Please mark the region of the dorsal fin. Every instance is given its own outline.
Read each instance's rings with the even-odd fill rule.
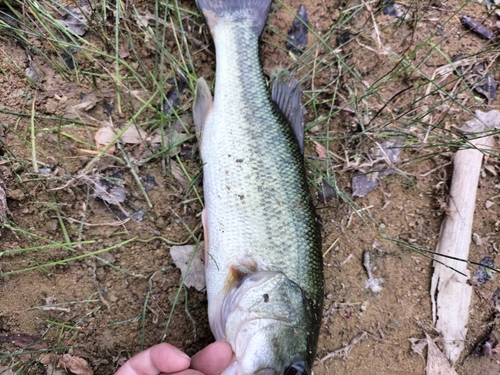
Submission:
[[[287,74],[281,74],[272,83],[271,97],[288,121],[294,132],[302,153],[304,152],[304,129],[302,125],[303,119],[303,110],[301,104],[301,98],[302,92],[299,81],[293,77]]]

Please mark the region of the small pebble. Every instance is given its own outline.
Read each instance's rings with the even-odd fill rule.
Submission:
[[[15,190],[10,190],[9,194],[8,192],[8,197],[12,199],[20,201],[24,199],[24,195],[25,196],[23,191],[19,189],[13,189]]]
[[[472,241],[473,241],[475,245],[480,246],[484,243],[483,242],[481,238],[477,233],[473,233],[472,236]]]

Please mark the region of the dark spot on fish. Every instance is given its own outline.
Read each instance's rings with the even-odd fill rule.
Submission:
[[[236,159],[236,163],[242,163],[244,159]]]
[[[264,301],[265,303],[269,302],[269,296],[267,293],[263,295]]]
[[[244,195],[242,194],[243,195],[239,195],[237,196],[241,199],[239,200],[242,200],[244,199]]]
[[[230,190],[232,189],[228,186],[226,186],[227,191],[228,190]]]

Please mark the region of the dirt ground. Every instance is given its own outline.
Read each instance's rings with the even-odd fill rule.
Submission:
[[[499,19],[482,4],[451,1],[401,2],[413,21],[385,15],[379,2],[290,0],[275,4],[262,39],[261,58],[266,75],[287,67],[303,80],[306,115],[306,162],[317,211],[321,215],[325,273],[325,306],[314,374],[425,374],[425,359],[412,351],[410,339],[426,337],[422,328],[432,325],[430,294],[432,260],[403,244],[434,251],[445,211],[457,136],[452,130],[473,117],[470,111],[499,109],[498,100],[488,100],[466,90],[448,107],[441,93],[426,94],[427,78],[456,55],[484,57],[493,77],[500,80],[495,41],[484,39],[460,25],[459,16],[470,15],[497,31]],[[125,144],[93,165],[96,133],[105,123],[123,127],[140,101],[125,94],[145,88],[134,81],[124,90],[121,114],[115,91],[121,86],[105,75],[115,69],[113,59],[96,55],[93,67],[82,51],[73,54],[78,66],[70,70],[49,40],[30,37],[31,49],[0,28],[0,132],[0,208],[4,190],[10,215],[0,228],[0,338],[17,333],[42,336],[48,347],[37,350],[0,342],[0,365],[13,367],[26,374],[48,373],[44,353],[68,354],[86,359],[95,374],[111,374],[132,355],[164,339],[192,355],[213,340],[207,321],[205,293],[181,286],[181,273],[168,253],[172,245],[191,243],[202,234],[198,194],[202,193],[199,155],[195,136],[163,157],[147,158],[160,149],[150,144]],[[499,155],[488,157],[480,176],[469,261],[479,262],[487,255],[499,268]],[[477,287],[472,300],[465,349],[455,368],[458,374],[500,374],[500,354],[488,358],[472,352],[496,328],[491,298],[498,285],[498,276]],[[396,136],[405,142],[393,173],[380,181],[379,187],[363,197],[352,197],[352,174],[370,169],[369,153],[379,140]],[[295,61],[286,50],[284,40],[294,18],[285,7],[295,10],[304,3],[312,30],[327,41],[328,49],[309,32],[309,53]],[[194,71],[212,83],[214,75],[214,50],[202,19],[194,15],[182,19],[190,35],[209,45],[207,49],[192,44]],[[129,49],[128,64],[153,70],[156,53],[131,26],[135,50]],[[123,188],[127,197],[119,207],[111,205],[95,192],[96,182],[108,176],[108,183]],[[370,251],[374,277],[385,279],[381,293],[368,291],[362,253]],[[329,202],[318,200],[316,184],[322,174],[343,193]],[[136,119],[149,133],[162,104],[156,102]],[[138,179],[155,178],[147,193],[149,204],[124,159],[124,153],[134,164]],[[185,90],[179,112],[183,119],[189,117],[193,92]],[[385,80],[403,64],[402,55],[417,68]],[[154,13],[154,3],[138,1],[134,5],[140,14]],[[326,146],[331,158],[325,163],[313,142]],[[38,172],[33,169],[32,123],[35,135]],[[364,95],[361,81],[368,87],[378,87],[376,95]],[[353,40],[339,47],[338,37],[348,32]],[[98,44],[99,34],[88,30],[84,38]],[[185,134],[172,117],[165,127]],[[175,51],[178,40],[166,38],[166,49]],[[320,360],[343,347],[345,356]],[[349,110],[356,107],[362,114],[363,127]],[[404,114],[419,115],[419,122],[411,125]],[[182,1],[183,9],[197,11],[193,2]],[[27,68],[38,73],[31,82],[26,78]],[[327,117],[339,108],[346,108],[331,118]],[[334,63],[333,50],[343,63]],[[57,61],[60,71],[46,60]],[[443,92],[453,87],[443,84]]]

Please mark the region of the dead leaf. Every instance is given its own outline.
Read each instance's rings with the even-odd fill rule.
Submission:
[[[71,107],[75,110],[80,110],[88,111],[93,108],[94,108],[97,103],[97,101],[93,100],[88,100]]]
[[[411,348],[413,351],[414,352],[421,356],[425,363],[425,358],[423,353],[423,349],[427,346],[427,340],[425,339],[409,338],[409,340],[411,343]]]
[[[119,140],[128,144],[139,144],[145,142],[149,136],[147,132],[141,129],[139,129],[131,125],[122,135]],[[115,128],[109,127],[103,127],[96,132],[95,137],[96,144],[99,149],[102,149],[112,141],[121,130]],[[108,151],[109,154],[111,149],[114,153],[115,148],[113,144]]]
[[[0,365],[0,374],[5,375],[15,375],[15,371],[14,373],[9,367]]]
[[[452,367],[444,354],[440,350],[435,343],[426,332],[427,343],[428,347],[427,363],[426,372],[427,375],[458,375]]]
[[[2,185],[3,185],[3,181],[0,180],[0,222],[5,223],[8,215],[9,215],[10,217],[11,213],[8,207],[6,199],[6,193]]]
[[[376,143],[377,147],[375,149],[373,153],[374,158],[378,158],[382,157],[386,159],[386,161],[393,164],[397,163],[404,144],[402,140],[398,139],[387,139],[380,143]]]
[[[196,249],[194,256],[192,251],[195,251],[195,245],[175,246],[171,247],[170,254],[175,264],[181,271],[186,287],[193,287],[197,290],[200,291],[204,289],[206,285],[205,278],[205,268],[203,260],[203,249],[204,247],[202,242],[200,242]],[[191,260],[191,265],[187,268]]]
[[[162,20],[157,20],[159,19],[148,11],[146,11],[143,15],[136,13],[133,16],[134,20],[135,18],[136,23],[139,28],[147,28],[150,20],[155,20],[163,24]]]
[[[124,133],[120,138],[122,142],[130,144],[134,144],[143,143],[146,139],[148,137],[148,133],[141,129],[137,129],[136,127],[132,126],[130,126]]]
[[[414,352],[418,354],[424,359],[423,350],[426,345],[428,348],[427,357],[426,374],[429,375],[457,375],[457,374],[444,354],[443,354],[435,343],[438,338],[434,339],[431,338],[428,333],[424,331],[426,338],[422,339],[412,338],[408,339],[411,343],[411,347]]]
[[[102,177],[94,176],[91,178],[89,178],[89,182],[93,183],[94,194],[91,196],[99,198],[112,205],[118,205],[126,200],[127,192],[124,187],[125,183],[123,176],[120,171],[115,172],[114,169],[107,169],[107,177]]]
[[[488,112],[484,112],[477,110],[475,114],[475,118],[464,123],[464,125],[459,129],[468,137],[474,138],[483,136],[488,132],[496,128],[499,129],[500,127],[500,111],[494,110]]]
[[[172,157],[180,153],[181,149],[181,144],[189,137],[185,134],[179,132],[174,129],[169,133],[167,138],[167,134],[164,135],[164,143],[167,150],[167,154]],[[150,142],[152,145],[157,144],[161,144],[162,137],[161,133],[158,128],[153,134]]]
[[[63,20],[59,20],[60,24],[67,27],[71,32],[79,36],[83,36],[86,32],[88,28],[88,24],[87,17],[90,17],[91,13],[91,9],[90,5],[81,5],[80,7],[72,8],[65,8],[66,13]]]
[[[115,136],[116,135],[110,127],[106,127],[104,128],[100,128],[96,133],[94,137],[96,142],[96,145],[98,149],[102,149],[107,146],[106,145],[110,143],[111,141]],[[105,152],[108,154],[113,154],[115,150],[115,146],[113,145]]]
[[[63,368],[71,372],[76,375],[93,375],[93,370],[89,366],[86,360],[80,357],[72,356],[68,354],[64,354],[59,360],[58,367]]]
[[[46,370],[46,374],[55,375],[67,375],[67,373],[65,370],[61,369],[54,369],[54,367],[51,362],[47,366]]]
[[[39,335],[33,335],[25,333],[14,333],[16,334],[11,334],[0,336],[0,342],[9,343],[22,348],[28,347],[29,349],[36,350],[46,349],[48,344],[42,341],[42,337]]]
[[[49,296],[45,298],[44,297],[45,302],[47,305],[51,305],[55,303],[57,299],[56,298],[55,296]]]
[[[124,49],[123,49],[119,51],[119,57],[123,59],[127,58],[130,54],[128,50]]]
[[[368,173],[357,172],[353,177],[351,182],[352,188],[352,197],[362,197],[374,190],[379,186],[378,177],[378,172]]]
[[[318,194],[318,203],[320,203],[326,205],[328,202],[337,197],[336,190],[325,181],[323,179],[318,185],[317,196]]]
[[[44,355],[40,358],[39,362],[43,364],[43,365],[47,365],[54,361],[56,354],[52,352],[48,352],[50,353],[42,354]]]
[[[175,179],[182,187],[184,189],[188,186],[188,182],[185,177],[184,173],[180,167],[176,162],[172,161],[171,166],[172,175],[173,175]]]
[[[314,142],[314,144],[315,150],[319,158],[324,159],[328,158],[327,157],[327,155],[325,147],[317,142]]]
[[[93,92],[89,94],[82,95],[81,99],[84,101],[71,107],[75,112],[80,110],[87,111],[88,111],[93,108],[97,105],[97,103],[101,102],[103,99],[102,97],[97,95],[97,94]]]

